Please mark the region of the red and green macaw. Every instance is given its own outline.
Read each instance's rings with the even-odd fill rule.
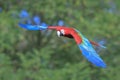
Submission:
[[[71,28],[64,26],[45,26],[33,25],[21,24],[20,22],[19,26],[28,30],[56,30],[57,32],[57,34],[59,37],[62,36],[70,38],[74,38],[76,43],[77,43],[78,46],[82,53],[85,58],[87,58],[88,62],[89,61],[96,66],[99,67],[105,68],[106,66],[106,64],[104,62],[96,52],[92,46],[93,45],[98,46],[104,48],[105,48],[105,47],[95,42],[91,41],[90,41],[85,37],[77,30],[73,28]]]

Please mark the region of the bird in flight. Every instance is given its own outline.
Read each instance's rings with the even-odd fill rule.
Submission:
[[[88,40],[86,37],[81,34],[81,32],[76,29],[64,26],[45,26],[35,25],[31,25],[19,23],[19,26],[27,30],[56,30],[57,32],[58,37],[62,36],[70,38],[73,38],[77,44],[79,48],[82,53],[83,56],[90,62],[94,65],[98,67],[106,68],[106,64],[105,63],[100,57],[95,50],[92,45],[94,45],[99,47],[106,48],[104,46],[93,41]]]

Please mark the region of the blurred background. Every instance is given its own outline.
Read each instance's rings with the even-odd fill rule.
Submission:
[[[120,80],[120,23],[120,0],[0,0],[0,80]],[[82,34],[91,40],[96,41],[104,45],[108,48],[104,49],[95,48],[98,53],[107,64],[107,68],[103,69],[94,66],[83,57],[79,49],[74,40],[62,37],[58,38],[55,31],[28,31],[21,28],[17,25],[20,22],[28,24],[41,25],[58,25],[62,26],[62,25],[75,28],[82,32]]]

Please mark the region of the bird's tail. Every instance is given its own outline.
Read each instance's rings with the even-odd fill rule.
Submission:
[[[106,42],[105,40],[100,40],[98,43],[101,48],[107,48],[107,47],[103,45],[107,43]]]
[[[101,42],[97,42],[99,43],[92,41],[90,41],[91,44],[97,46],[101,48],[106,48]]]

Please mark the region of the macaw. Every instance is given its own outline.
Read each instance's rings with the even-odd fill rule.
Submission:
[[[84,57],[88,59],[87,60],[93,64],[98,67],[106,68],[106,64],[105,63],[100,57],[94,49],[92,45],[98,46],[104,48],[105,48],[105,47],[93,41],[88,40],[85,36],[84,36],[76,29],[64,26],[45,26],[33,25],[21,24],[20,22],[19,26],[28,30],[56,30],[57,32],[58,37],[62,36],[70,38],[74,38],[76,43],[77,43],[78,46]]]

